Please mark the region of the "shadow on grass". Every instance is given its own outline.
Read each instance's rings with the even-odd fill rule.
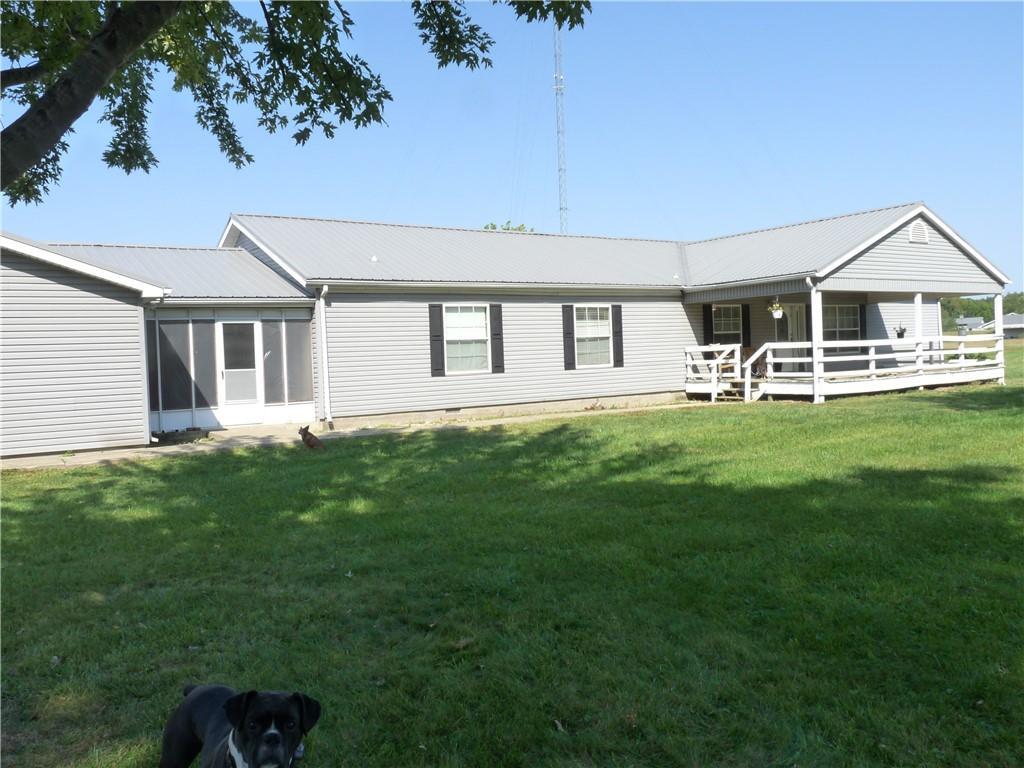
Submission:
[[[782,484],[768,474],[754,482],[738,480],[683,442],[652,443],[641,431],[627,440],[569,424],[541,431],[441,431],[330,442],[326,451],[268,449],[125,464],[53,475],[41,488],[7,495],[4,524],[5,695],[14,706],[3,754],[22,764],[152,764],[161,723],[185,681],[219,679],[263,687],[306,687],[321,699],[328,714],[313,736],[309,768],[342,762],[370,765],[709,764],[921,763],[937,752],[964,755],[963,764],[1006,761],[1020,746],[1020,557],[1024,498],[1006,484],[1019,468],[965,466],[939,471],[862,468],[832,477]],[[105,741],[152,745],[138,757],[98,759]],[[89,716],[56,705],[64,697],[93,702]],[[989,403],[989,391],[964,392],[963,407]]]
[[[1002,386],[986,384],[987,385],[957,385],[938,390],[933,390],[921,397],[936,406],[952,410],[974,412],[999,411],[1012,415],[1024,415],[1024,386]]]

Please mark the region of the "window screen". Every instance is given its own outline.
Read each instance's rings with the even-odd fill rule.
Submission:
[[[575,311],[575,328],[576,362],[578,367],[601,365],[609,365],[611,361],[611,327],[609,306],[576,306]]]
[[[284,357],[281,320],[264,320],[262,324],[263,347],[264,387],[265,403],[285,403]]]
[[[489,371],[488,354],[488,325],[486,305],[445,306],[444,329],[446,360],[446,372]]]
[[[823,309],[823,339],[827,341],[856,340],[860,338],[859,305],[825,305]]]
[[[193,370],[195,397],[195,407],[200,408],[216,407],[217,403],[217,373],[215,343],[215,325],[213,320],[192,320],[193,357]]]
[[[150,411],[159,411],[159,374],[157,362],[156,335],[156,320],[146,320],[146,345],[149,406]]]
[[[312,355],[310,331],[310,322],[306,320],[285,320],[287,359],[287,393],[289,402],[313,401],[312,368]]]
[[[713,309],[713,318],[714,344],[742,344],[742,310],[741,305],[715,305]]]
[[[188,322],[184,320],[162,320],[159,324],[159,351],[163,410],[192,409],[192,382],[188,367],[189,353]]]

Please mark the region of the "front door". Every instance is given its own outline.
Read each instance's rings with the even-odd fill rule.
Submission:
[[[220,420],[223,425],[253,424],[263,422],[263,389],[262,360],[256,351],[261,348],[260,327],[258,322],[246,320],[218,320],[218,330],[221,397]]]
[[[800,342],[807,341],[806,324],[806,305],[801,303],[783,305],[784,312],[782,318],[775,320],[776,340],[780,342]],[[790,350],[778,350],[775,356],[777,360],[781,358],[792,357],[810,357],[810,348],[798,348]],[[788,371],[801,371],[809,369],[803,363],[780,363],[775,370]]]

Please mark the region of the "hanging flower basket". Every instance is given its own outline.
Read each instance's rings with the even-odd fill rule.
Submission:
[[[782,319],[784,312],[782,305],[777,302],[774,302],[767,307],[767,309],[772,315],[773,319]]]

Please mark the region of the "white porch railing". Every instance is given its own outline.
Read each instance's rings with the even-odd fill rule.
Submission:
[[[755,370],[761,369],[759,378],[767,383],[779,378],[811,383],[811,392],[819,390],[820,383],[858,380],[873,381],[882,376],[895,378],[914,376],[922,377],[928,373],[955,372],[975,370],[1001,372],[1004,367],[1004,348],[1002,334],[969,336],[934,336],[905,339],[867,339],[819,342],[816,356],[810,342],[769,342],[762,345],[743,363],[744,377],[744,401],[754,400],[752,388]],[[824,367],[837,363],[861,363],[865,364],[827,372]],[[796,364],[809,366],[808,370],[775,370],[778,364]],[[807,356],[776,356],[776,351],[807,350]],[[860,389],[868,391],[890,388],[871,385]],[[967,346],[967,342],[974,344],[985,343],[986,346]],[[898,382],[894,381],[891,389],[899,389]],[[991,377],[979,373],[978,379]],[[857,386],[851,386],[848,391],[857,391]],[[942,383],[940,378],[933,383]]]
[[[899,339],[866,339],[820,342],[815,350],[812,342],[766,342],[742,363],[740,345],[707,345],[685,348],[685,386],[695,392],[710,392],[712,402],[716,400],[724,383],[733,384],[742,378],[744,400],[749,402],[772,390],[785,394],[809,394],[819,401],[824,395],[904,389],[908,387],[993,379],[1004,381],[1004,347],[1002,334],[967,336],[933,336]]]
[[[741,344],[717,345],[713,344],[685,348],[684,353],[684,385],[693,382],[705,382],[710,384],[710,397],[712,402],[716,401],[720,384],[723,380],[730,379],[737,381],[741,380]]]

